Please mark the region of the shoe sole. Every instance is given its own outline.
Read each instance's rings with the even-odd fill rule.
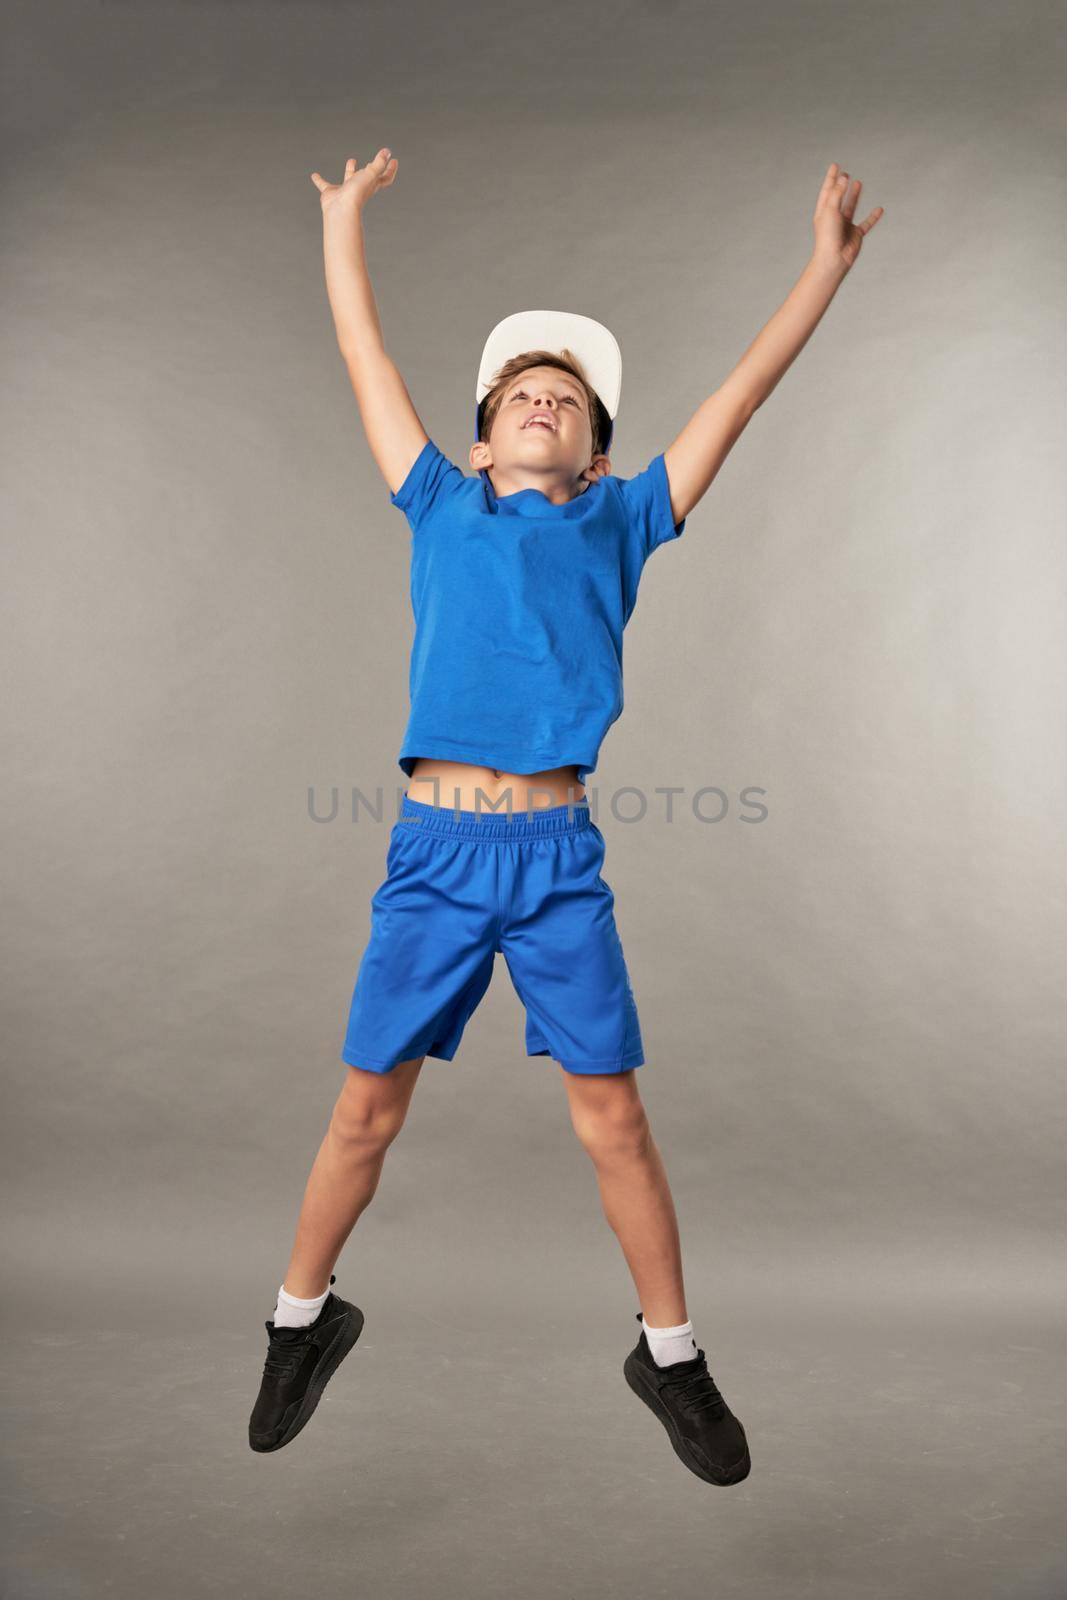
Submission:
[[[313,1415],[327,1383],[363,1332],[365,1317],[358,1307],[352,1307],[350,1314],[325,1352],[322,1360],[311,1381],[296,1415],[277,1441],[270,1444],[257,1443],[250,1430],[249,1437],[250,1446],[256,1453],[272,1453],[290,1443],[301,1431]]]
[[[624,1375],[630,1388],[653,1412],[665,1427],[675,1453],[687,1468],[704,1481],[717,1486],[728,1486],[744,1481],[751,1469],[751,1461],[746,1442],[745,1454],[735,1465],[718,1475],[710,1474],[686,1452],[685,1443],[672,1416],[653,1387],[644,1376],[641,1363],[631,1354],[624,1363]],[[742,1424],[738,1421],[743,1437],[744,1431]]]

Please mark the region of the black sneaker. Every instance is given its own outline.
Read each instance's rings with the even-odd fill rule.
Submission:
[[[304,1327],[276,1327],[272,1319],[264,1322],[270,1340],[260,1390],[249,1420],[249,1444],[255,1452],[270,1452],[287,1445],[303,1428],[312,1415],[328,1381],[361,1334],[365,1319],[360,1309],[330,1292],[314,1322]]]
[[[744,1427],[729,1409],[707,1369],[705,1351],[699,1350],[697,1356],[662,1368],[654,1362],[643,1326],[637,1345],[624,1362],[624,1374],[631,1389],[649,1406],[666,1428],[676,1454],[691,1471],[706,1482],[718,1485],[735,1484],[748,1476],[751,1464]]]

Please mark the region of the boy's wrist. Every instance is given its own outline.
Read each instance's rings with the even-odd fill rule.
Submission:
[[[342,211],[335,206],[323,211],[323,224],[324,232],[345,236],[352,236],[362,233],[362,207],[346,208]]]
[[[837,256],[823,255],[814,250],[809,260],[806,270],[810,276],[824,279],[827,283],[839,284],[848,275],[849,267]]]

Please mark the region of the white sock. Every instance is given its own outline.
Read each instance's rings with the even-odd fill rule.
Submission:
[[[309,1299],[296,1298],[286,1293],[284,1285],[279,1287],[277,1304],[273,1319],[276,1327],[298,1327],[310,1325],[317,1317],[330,1291],[329,1286],[320,1296]]]
[[[693,1358],[698,1354],[691,1321],[663,1328],[652,1327],[642,1318],[642,1324],[653,1359],[657,1366],[665,1366]]]

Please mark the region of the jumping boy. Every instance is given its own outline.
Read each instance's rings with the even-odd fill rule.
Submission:
[[[411,529],[412,600],[416,623],[410,674],[411,711],[398,761],[409,782],[388,846],[387,877],[373,896],[371,936],[359,967],[342,1054],[348,1073],[308,1181],[290,1260],[267,1331],[268,1351],[248,1433],[253,1451],[277,1451],[309,1421],[326,1383],[363,1331],[363,1312],[332,1292],[332,1267],[378,1184],[388,1146],[400,1132],[425,1056],[451,1061],[501,952],[526,1012],[526,1053],[550,1056],[559,1065],[576,1134],[595,1165],[602,1205],[634,1281],[641,1332],[623,1367],[626,1381],[665,1426],[674,1451],[690,1471],[711,1485],[737,1484],[751,1470],[746,1434],[711,1377],[687,1314],[676,1210],[634,1077],[644,1058],[636,1008],[602,867],[605,843],[591,816],[583,781],[596,767],[600,742],[622,709],[622,633],[634,607],[643,564],[658,546],[678,536],[745,427],[809,339],[883,209],[853,222],[861,184],[831,164],[815,204],[813,253],[794,288],[719,389],[700,405],[677,439],[632,480],[613,477],[608,453],[621,389],[621,360],[612,334],[591,319],[561,312],[524,312],[500,322],[484,348],[476,386],[475,437],[467,476],[430,441],[385,346],[364,258],[362,211],[369,198],[395,180],[398,161],[384,148],[363,169],[350,157],[340,186],[311,174],[321,197],[327,289],[338,338],[372,452]]]

